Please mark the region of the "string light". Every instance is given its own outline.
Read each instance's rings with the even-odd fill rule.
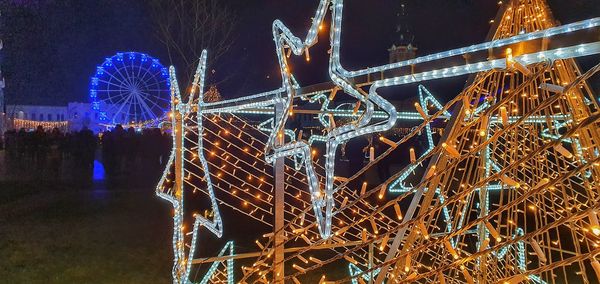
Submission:
[[[208,163],[204,156],[203,139],[202,135],[198,135],[197,146],[197,155],[205,172],[204,180],[206,184],[211,203],[213,219],[210,220],[199,214],[195,214],[193,226],[191,232],[192,236],[189,246],[189,251],[186,256],[184,241],[185,229],[183,224],[184,212],[184,187],[185,151],[180,148],[185,142],[186,137],[182,132],[186,127],[184,119],[194,108],[198,109],[196,125],[198,133],[202,133],[202,119],[201,106],[204,99],[200,96],[196,102],[200,107],[194,107],[195,92],[196,88],[202,95],[204,88],[204,76],[206,69],[207,53],[205,49],[201,55],[199,64],[194,77],[188,103],[183,103],[175,73],[175,69],[171,67],[170,71],[172,106],[172,115],[171,122],[174,130],[179,130],[172,132],[173,142],[173,148],[164,173],[159,182],[156,191],[158,196],[172,203],[175,211],[174,216],[174,227],[173,246],[175,258],[172,275],[175,283],[188,283],[190,273],[200,226],[204,227],[220,238],[223,232],[221,216],[212,185],[210,174],[208,174]],[[165,192],[167,176],[172,166],[180,173],[175,173],[177,180],[174,185],[176,187]],[[174,165],[179,159],[180,165]]]
[[[596,53],[596,46],[587,44],[526,54],[511,54],[510,60],[500,59],[449,67],[372,82],[368,95],[350,82],[358,76],[391,70],[409,62],[416,64],[493,48],[505,49],[507,45],[529,40],[554,36],[598,26],[598,19],[583,21],[589,27],[574,24],[550,29],[542,25],[530,33],[503,31],[488,43],[437,54],[437,58],[427,56],[394,64],[354,71],[346,71],[339,62],[339,50],[343,0],[322,0],[305,40],[298,39],[278,20],[273,27],[282,77],[282,87],[277,90],[232,100],[198,106],[199,116],[215,113],[273,112],[273,104],[283,105],[282,114],[258,127],[268,135],[266,151],[251,149],[253,155],[264,153],[267,163],[286,157],[296,162],[294,169],[306,168],[298,179],[309,187],[309,202],[301,201],[304,207],[290,205],[285,214],[293,215],[285,229],[286,242],[304,242],[306,247],[297,252],[286,254],[286,261],[300,258],[302,254],[325,243],[330,245],[345,244],[350,239],[362,241],[334,254],[329,258],[293,266],[295,271],[288,277],[298,283],[296,276],[310,272],[337,259],[349,261],[350,278],[353,283],[375,280],[378,284],[383,277],[414,281],[433,276],[441,282],[448,276],[454,281],[473,282],[474,266],[491,255],[499,263],[504,262],[507,255],[515,253],[516,266],[514,270],[498,270],[505,265],[489,265],[490,275],[512,279],[513,274],[524,275],[533,283],[547,283],[539,276],[528,274],[525,239],[531,240],[539,231],[526,232],[518,226],[518,219],[495,219],[498,214],[523,215],[527,199],[544,200],[543,192],[554,198],[556,206],[574,201],[545,190],[560,184],[583,187],[579,192],[585,192],[586,183],[595,187],[594,174],[588,169],[597,163],[596,136],[579,138],[580,130],[592,123],[590,114],[562,113],[568,105],[562,98],[562,93],[570,95],[571,85],[566,85],[559,94],[549,95],[547,89],[520,87],[535,85],[544,72],[544,64],[523,69],[518,66]],[[414,150],[410,151],[410,163],[389,180],[368,189],[365,182],[358,194],[346,187],[365,172],[346,178],[333,175],[336,147],[349,140],[364,135],[385,131],[401,119],[423,122],[398,142],[379,139],[391,147],[378,156],[370,153],[369,169],[400,145],[424,129],[429,147],[418,159]],[[285,127],[299,88],[286,61],[287,53],[308,56],[308,50],[315,42],[328,8],[332,8],[330,76],[336,88],[358,99],[352,110],[330,109],[329,105],[337,91],[320,90],[310,94],[300,94],[299,98],[321,103],[320,122],[329,131],[324,135],[309,135],[307,142]],[[415,112],[398,112],[377,94],[378,88],[478,72],[473,84],[457,99],[441,106],[423,87],[419,87],[420,99]],[[388,250],[392,260],[404,259],[403,265],[390,270],[377,256],[372,264],[367,261],[365,246],[380,242],[380,250]],[[255,280],[267,282],[265,277],[271,270],[258,264],[272,256],[273,240],[273,234],[264,247],[256,269],[245,270],[242,282],[256,274]],[[403,249],[397,254],[391,250],[398,245],[387,245],[391,231],[395,235],[400,229],[420,233],[425,240],[416,243],[412,237],[402,240]],[[433,140],[432,120],[452,118],[452,129],[437,147]],[[324,188],[319,187],[318,154],[311,147],[313,142],[325,142]],[[559,173],[547,174],[549,168],[532,166],[537,160],[549,161],[542,155],[551,155],[567,168]],[[425,196],[423,203],[417,206],[420,215],[416,216],[409,209],[403,214],[399,204],[417,193]],[[432,160],[421,180],[416,186],[405,184],[409,174],[428,159]],[[437,257],[437,248],[445,246],[453,261],[469,255],[474,255],[451,264]],[[387,189],[398,195],[388,202],[370,203],[378,192],[381,199]],[[461,243],[469,239],[464,235],[473,235],[479,239],[475,252],[468,252],[474,248]],[[593,107],[594,100],[578,100],[583,95],[573,94],[575,105]],[[573,74],[566,73],[549,81],[575,82]],[[569,159],[554,155],[558,144],[573,156]],[[453,118],[448,110],[462,100],[466,102]],[[506,199],[491,203],[490,192],[501,192]],[[341,124],[334,119],[343,115],[356,119],[350,124]],[[503,17],[500,27],[523,17]],[[532,214],[548,213],[549,209],[540,204]],[[300,189],[294,188],[293,193],[285,193],[301,200]],[[440,264],[425,265],[423,259],[438,259]],[[392,206],[396,217],[389,219],[385,210]],[[440,228],[432,216],[438,216],[447,226]],[[539,144],[519,144],[528,139],[539,139]],[[568,120],[563,131],[557,132],[555,126]],[[429,115],[428,103],[439,110],[436,114]],[[488,233],[495,239],[495,247],[489,247]],[[280,134],[287,142],[282,145],[275,143]],[[375,117],[375,107],[383,110],[382,117]],[[306,218],[312,225],[297,227]],[[256,201],[243,200],[252,209]],[[261,175],[249,174],[255,183]],[[366,229],[368,223],[374,234],[370,236]],[[249,196],[258,196],[258,192],[248,192]],[[555,214],[570,214],[566,209]],[[340,209],[335,209],[336,202],[342,203]],[[526,76],[512,76],[516,71]],[[366,273],[358,266],[367,267]],[[287,191],[293,187],[286,184]]]

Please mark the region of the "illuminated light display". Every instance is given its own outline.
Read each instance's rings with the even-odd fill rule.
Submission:
[[[370,274],[363,274],[361,269],[352,263],[349,263],[348,266],[349,272],[351,276],[356,276],[362,278],[362,280],[366,281],[370,281],[372,277],[376,276],[379,272],[380,271],[379,269],[373,270],[372,275]],[[352,280],[352,284],[359,284],[359,280],[357,278],[353,278]]]
[[[39,126],[42,126],[46,130],[51,130],[57,128],[63,131],[67,131],[69,126],[69,121],[40,121],[21,119],[13,119],[13,127],[16,129],[22,129],[20,128],[29,129],[35,129]]]
[[[443,113],[446,117],[450,117],[451,115],[435,98],[423,85],[419,85],[418,89],[419,105],[424,107],[418,112],[423,113],[422,118],[427,119],[431,117],[428,112],[428,105],[430,104],[439,110],[444,112]],[[411,187],[404,185],[404,182],[409,175],[420,165],[420,164],[412,162],[410,166],[406,170],[401,173],[399,178],[392,183],[390,185],[388,188],[390,192],[406,192],[413,189]],[[429,121],[425,127],[425,135],[427,139],[428,147],[423,154],[419,159],[420,160],[434,149],[435,146],[433,138],[433,132]]]
[[[215,283],[226,283],[231,284],[235,283],[234,280],[234,266],[233,268],[234,263],[233,259],[229,259],[225,261],[226,263],[226,279],[216,279],[214,278],[218,268],[219,268],[219,262],[213,262],[209,268],[209,269],[200,282],[200,284]],[[231,241],[226,243],[226,244],[219,253],[217,257],[224,256],[228,252],[229,257],[234,255],[234,243]]]
[[[200,227],[206,228],[218,237],[222,237],[223,229],[219,207],[215,196],[207,162],[204,155],[203,136],[198,136],[196,155],[200,161],[212,210],[212,221],[200,214],[194,214],[194,220],[191,232],[191,239],[189,245],[186,242],[184,226],[184,206],[185,152],[182,148],[186,139],[186,129],[192,126],[186,124],[186,118],[194,108],[197,109],[196,127],[199,134],[203,132],[201,108],[194,106],[203,104],[204,84],[204,76],[206,69],[207,52],[203,50],[195,75],[187,103],[183,103],[174,68],[170,70],[172,110],[171,120],[173,143],[173,147],[166,170],[158,184],[157,195],[171,203],[174,209],[174,230],[173,243],[174,257],[173,278],[176,283],[188,283]],[[170,188],[165,185],[170,168],[175,168],[175,181]],[[186,254],[186,246],[190,247]],[[198,99],[194,97],[198,92]]]
[[[211,196],[211,203],[216,201],[213,188],[243,205],[219,201],[260,222],[275,227],[268,220],[273,216],[274,176],[267,172],[280,157],[296,164],[285,166],[285,196],[295,201],[285,203],[284,241],[275,245],[273,231],[256,241],[259,250],[251,267],[242,267],[241,283],[269,283],[285,262],[292,268],[284,277],[287,282],[303,283],[303,275],[320,273],[330,265],[349,268],[349,274],[335,282],[365,282],[516,283],[527,280],[534,283],[552,283],[556,277],[595,282],[595,256],[600,253],[595,212],[600,209],[595,191],[600,181],[600,118],[599,107],[586,81],[600,70],[600,64],[583,73],[571,58],[599,53],[598,41],[550,49],[533,48],[530,54],[506,53],[510,45],[560,35],[567,37],[579,31],[597,31],[598,18],[556,27],[545,2],[513,0],[501,5],[497,29],[489,42],[397,63],[355,71],[344,71],[339,60],[343,0],[322,0],[305,40],[298,39],[278,20],[273,27],[282,78],[282,88],[236,99],[198,105],[188,110],[208,119],[215,129],[199,127],[193,130],[200,138],[207,134],[204,152],[193,149],[196,154],[209,153],[215,160],[196,161],[215,180],[210,188],[194,188]],[[332,47],[329,64],[332,87],[304,93],[291,74],[286,59],[289,54],[308,56],[307,51],[312,46],[329,10],[331,14],[330,42]],[[474,73],[463,92],[446,104],[441,104],[423,87],[419,87],[419,102],[414,109],[399,113],[376,93],[380,88]],[[387,146],[383,153],[371,154],[367,165],[350,177],[333,176],[335,148],[345,141],[375,132],[380,138],[374,142]],[[308,141],[285,126],[290,113],[295,113],[294,98],[321,103],[317,118],[327,133],[308,137]],[[365,183],[365,176],[393,151],[410,151],[410,163],[379,184]],[[436,69],[372,81],[359,86],[351,82],[360,76],[424,62],[440,62]],[[502,56],[448,67],[439,59],[502,48]],[[397,142],[387,138],[384,132],[399,120],[415,121],[417,125]],[[230,113],[271,115],[258,127],[266,136],[252,132],[249,126]],[[356,110],[331,109],[334,92],[341,91],[357,99]],[[420,154],[403,147],[423,132],[427,139],[427,150]],[[438,144],[434,144],[431,123],[437,120],[447,124]],[[419,165],[425,166],[419,182],[408,184],[406,180]],[[284,247],[289,248],[281,262],[273,262],[273,250]],[[214,138],[226,135],[247,137],[236,144]],[[231,153],[232,147],[259,161],[247,161]],[[325,153],[309,147],[314,142],[325,142]],[[342,114],[354,119],[349,125],[334,119]],[[252,172],[256,164],[266,162],[264,173]],[[184,251],[182,264],[195,263]],[[173,277],[187,276],[184,269]],[[186,150],[181,143],[173,151]],[[235,171],[221,170],[225,165]],[[321,190],[319,180],[326,186]]]
[[[113,126],[117,124],[134,126],[138,125],[145,126],[155,126],[161,121],[169,106],[169,76],[167,68],[163,67],[158,60],[146,54],[135,52],[123,52],[106,59],[101,65],[97,66],[95,74],[91,77],[89,95],[92,111],[96,112],[99,123]]]
[[[277,138],[278,133],[283,133],[286,121],[293,110],[293,100],[297,89],[290,72],[286,58],[286,47],[296,55],[300,55],[317,42],[318,27],[322,24],[330,1],[321,1],[311,27],[304,41],[293,35],[289,29],[277,19],[273,24],[273,33],[282,79],[282,88],[286,90],[287,97],[274,99],[283,104],[282,113],[275,120],[274,126],[268,141],[266,158],[268,162],[272,162],[276,159],[288,156],[302,155],[306,174],[309,181],[309,189],[311,193],[314,213],[317,218],[317,224],[321,237],[325,239],[331,237],[331,225],[332,213],[335,206],[333,195],[334,191],[334,172],[337,147],[341,144],[353,138],[367,134],[389,130],[396,123],[397,113],[394,106],[376,93],[377,88],[391,84],[374,83],[368,95],[361,92],[358,87],[352,85],[343,73],[344,71],[339,61],[339,43],[341,36],[341,12],[342,6],[335,6],[332,16],[335,20],[331,27],[332,32],[331,37],[332,51],[329,62],[329,74],[334,84],[345,92],[358,100],[366,106],[362,115],[352,123],[337,127],[330,121],[325,122],[321,116],[320,121],[331,128],[326,136],[325,171],[325,187],[322,191],[316,175],[311,156],[311,146],[303,140],[298,140],[278,145]],[[371,126],[373,113],[375,106],[385,111],[388,116],[385,123]],[[327,109],[328,99],[324,98],[323,108]]]
[[[429,55],[395,63],[356,71],[347,71],[342,68],[338,71],[342,72],[347,78],[351,78],[388,71],[407,66],[442,60],[451,57],[464,56],[470,53],[492,49],[497,49],[517,43],[567,34],[573,32],[600,27],[600,18],[595,18],[561,26],[548,28],[525,34],[516,35],[484,43]],[[453,77],[491,70],[497,68],[501,69],[506,67],[506,59],[500,59],[483,61],[461,65],[454,65],[446,67],[441,64],[440,68],[424,72],[391,78],[383,81],[393,82],[397,84],[411,84],[429,80]],[[591,55],[600,52],[600,43],[596,42],[578,44],[577,45],[536,52],[512,57],[522,65],[529,65],[540,62]],[[257,94],[218,102],[205,105],[205,113],[227,113],[242,109],[249,109],[254,107],[271,105],[287,90],[283,87],[278,89]],[[333,89],[326,89],[310,93],[304,93],[298,96],[308,96],[333,91]],[[542,82],[539,87],[549,86]],[[321,4],[332,0],[321,0]]]

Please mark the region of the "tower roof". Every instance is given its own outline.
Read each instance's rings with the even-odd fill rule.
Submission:
[[[407,10],[407,5],[405,0],[397,1],[396,14],[396,28],[393,37],[393,42],[392,42],[394,46],[405,46],[414,45],[414,36],[412,32],[408,15]]]

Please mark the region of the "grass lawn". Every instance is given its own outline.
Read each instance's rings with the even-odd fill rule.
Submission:
[[[154,186],[160,174],[140,168],[108,185],[104,182],[90,182],[91,178],[74,166],[67,164],[58,176],[46,170],[37,172],[23,163],[10,168],[4,164],[0,150],[0,284],[5,283],[171,283],[172,254],[172,206],[154,195]],[[201,231],[201,244],[196,249],[196,257],[215,256],[227,240],[235,240],[235,253],[253,252],[258,250],[254,241],[270,229],[256,222],[247,219],[226,206],[221,206],[225,232],[220,239],[205,230]],[[322,273],[340,278],[347,275],[347,265],[333,265],[324,267],[300,278],[305,283],[318,283]],[[210,264],[204,264],[193,269],[192,276],[193,281],[200,281]],[[239,280],[242,274],[240,265],[253,265],[250,259],[236,260],[234,279]],[[290,263],[286,263],[286,271],[295,272]]]
[[[171,222],[168,205],[154,196],[152,187],[136,189],[126,188],[106,190],[101,186],[86,186],[62,184],[50,182],[0,182],[0,283],[170,283],[171,255]]]

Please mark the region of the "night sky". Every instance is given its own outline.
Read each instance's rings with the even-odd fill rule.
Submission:
[[[9,103],[20,103],[62,105],[72,101],[87,102],[89,78],[102,61],[120,51],[135,51],[147,53],[161,60],[164,66],[170,64],[164,48],[155,35],[155,28],[145,0],[0,0],[3,26],[1,36],[4,40],[3,71],[7,81],[6,97]],[[217,81],[226,75],[230,78],[218,86],[225,99],[276,88],[280,83],[271,31],[271,21],[278,18],[288,25],[295,34],[303,38],[319,1],[293,0],[221,0],[237,17],[235,40],[229,53],[209,68],[215,71],[210,80]],[[483,0],[406,0],[419,55],[460,47],[483,42],[498,8],[497,1]],[[352,69],[383,64],[388,60],[387,50],[394,41],[395,9],[398,0],[347,0],[345,5],[342,39],[342,62],[347,69]],[[323,33],[317,46],[311,50],[312,61],[307,65],[301,57],[293,61],[293,71],[302,85],[327,81],[327,61],[328,37]],[[600,0],[548,0],[555,16],[562,24],[600,16]],[[443,98],[453,97],[461,88],[465,78],[426,83]],[[402,94],[407,97],[415,94]]]

